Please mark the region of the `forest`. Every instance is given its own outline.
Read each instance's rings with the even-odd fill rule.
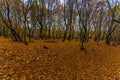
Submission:
[[[120,0],[0,0],[0,80],[119,80],[120,78],[120,38]]]

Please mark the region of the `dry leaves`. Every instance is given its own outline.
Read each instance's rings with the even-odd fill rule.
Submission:
[[[105,45],[103,42],[100,42],[99,46],[94,42],[92,42],[85,44],[86,48],[87,48],[86,51],[80,51],[79,42],[80,41],[74,41],[68,42],[70,41],[65,41],[64,43],[60,41],[46,41],[38,40],[33,42],[35,43],[31,43],[28,45],[27,46],[21,43],[13,42],[12,43],[9,39],[5,39],[1,37],[0,38],[0,80],[8,80],[6,79],[15,80],[119,80],[120,78],[120,50],[119,52],[120,47],[114,47]]]

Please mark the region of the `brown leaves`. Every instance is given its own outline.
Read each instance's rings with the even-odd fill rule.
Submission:
[[[59,80],[57,79],[64,80],[69,80],[76,79],[74,80],[87,79],[95,79],[99,80],[99,79],[103,80],[112,79],[120,79],[120,62],[119,64],[120,58],[120,51],[117,49],[113,47],[107,46],[102,43],[98,46],[95,44],[97,43],[91,42],[84,45],[87,47],[87,53],[86,55],[84,51],[80,51],[79,44],[79,42],[75,41],[70,41],[72,42],[66,41],[64,43],[60,41],[56,41],[56,43],[50,43],[43,41],[39,41],[39,40],[26,46],[20,43],[11,42],[7,39],[3,39],[5,40],[0,40],[0,65],[0,79],[5,80],[8,78],[9,78],[12,80]],[[43,46],[46,46],[44,47],[49,49],[44,49]]]

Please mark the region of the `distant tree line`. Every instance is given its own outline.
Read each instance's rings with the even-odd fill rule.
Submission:
[[[109,45],[112,41],[116,46],[116,44],[120,44],[120,1],[113,1],[112,3],[107,0],[63,0],[61,3],[60,0],[0,0],[0,36],[9,37],[10,37],[15,41],[25,42],[23,44],[27,44],[32,41],[30,40],[33,39],[60,39],[64,42],[66,40],[80,40],[81,44],[81,49],[84,50],[84,43],[88,42],[89,40],[93,40],[98,42],[103,41],[104,41]]]

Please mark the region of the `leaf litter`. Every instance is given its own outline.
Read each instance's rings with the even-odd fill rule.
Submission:
[[[34,43],[31,43],[28,45],[27,46],[21,43],[15,42],[13,42],[8,39],[0,38],[0,80],[119,80],[120,78],[120,46],[116,47],[110,46],[105,45],[104,42],[100,42],[98,47],[97,42],[92,42],[92,41],[85,44],[86,50],[87,51],[81,51],[80,48],[80,42],[78,41],[65,41],[64,43],[61,41],[47,41],[47,42],[43,40],[35,40]]]

